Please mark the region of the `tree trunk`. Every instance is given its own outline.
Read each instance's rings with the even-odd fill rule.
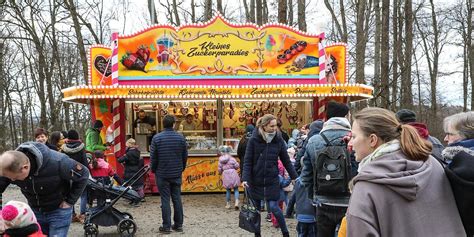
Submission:
[[[262,0],[256,0],[256,24],[260,26],[263,25],[263,15]]]
[[[390,104],[389,76],[389,52],[390,54],[389,47],[381,47],[381,61],[380,76],[381,86],[380,90],[381,102],[381,107],[388,109]],[[390,44],[389,40],[389,36],[390,28],[389,30],[390,4],[390,0],[382,0],[382,16],[381,39],[381,45],[388,46]]]
[[[150,16],[151,24],[158,24],[158,22],[156,10],[154,2],[154,0],[148,0],[148,5],[147,3],[148,9],[148,11]]]
[[[6,118],[6,109],[5,96],[7,93],[6,82],[5,84],[6,79],[4,71],[4,56],[5,44],[2,42],[0,42],[0,152],[2,152],[6,150],[6,139],[7,135]]]
[[[212,17],[212,0],[205,0],[204,7],[204,21],[209,21]]]
[[[255,14],[256,14],[255,10],[256,8],[255,3],[256,5],[255,1],[257,0],[250,0],[250,22],[254,23],[256,22],[256,18]]]
[[[78,15],[76,9],[76,7],[73,0],[65,0],[64,2],[69,11],[70,11],[77,40],[77,45],[80,55],[82,65],[83,79],[84,84],[88,84],[88,73],[87,56],[84,44],[84,40],[81,31],[81,27],[79,22]]]
[[[474,37],[473,33],[474,31],[473,29],[474,25],[474,0],[466,0],[468,9],[468,40],[467,45],[468,43],[469,57],[469,63],[471,87],[471,110],[474,110],[474,40],[471,39]]]
[[[293,26],[294,24],[294,19],[293,4],[293,0],[288,0],[287,8],[288,14],[287,13],[288,21],[288,25]]]
[[[192,23],[196,23],[196,14],[195,9],[196,11],[195,1],[193,0],[191,0],[191,21]]]
[[[281,23],[287,24],[288,23],[287,18],[287,1],[285,0],[278,0],[278,22]]]
[[[305,8],[306,8],[305,4],[305,0],[298,0],[298,26],[299,30],[303,31],[307,31],[306,19]]]
[[[393,42],[394,46],[392,56],[393,54],[392,65],[392,79],[391,86],[392,84],[391,97],[391,110],[396,112],[397,108],[397,99],[399,95],[398,92],[398,79],[399,75],[398,71],[399,57],[401,50],[401,40],[399,37],[399,29],[400,21],[398,12],[400,4],[399,5],[399,0],[394,0],[393,3],[394,4],[393,9],[393,14],[392,18],[393,23],[392,28],[393,26]]]
[[[366,0],[360,0],[357,5],[356,9],[357,9],[356,35],[356,48],[355,52],[356,56],[355,55],[356,67],[356,82],[359,83],[365,84],[365,53],[366,43],[364,23],[365,17]]]
[[[267,0],[263,0],[262,5],[263,3],[262,11],[263,13],[262,18],[263,24],[269,23],[268,22],[268,15],[269,15],[268,11],[268,7]]]
[[[404,59],[401,82],[402,82],[401,104],[402,108],[412,109],[413,105],[412,80],[411,75],[412,54],[413,50],[413,19],[412,4],[412,0],[405,0],[405,34],[405,39]]]
[[[371,105],[376,106],[377,106],[381,104],[381,99],[380,95],[382,90],[381,81],[380,83],[381,57],[381,31],[382,25],[380,4],[379,1],[375,1],[374,9],[375,13],[375,22],[374,51],[374,80],[373,78],[374,94],[376,95],[375,99],[372,100],[373,104]]]
[[[249,8],[247,2],[247,0],[243,0],[244,10],[245,12],[246,22],[251,22],[251,18]]]
[[[222,0],[218,0],[216,1],[217,3],[217,11],[223,15],[224,15],[224,13],[222,5]]]
[[[180,18],[178,12],[178,5],[176,1],[177,0],[173,0],[173,10],[176,21],[175,21],[177,26],[180,26],[181,25]]]

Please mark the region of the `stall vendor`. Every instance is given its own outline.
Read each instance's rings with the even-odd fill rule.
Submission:
[[[149,126],[147,132],[150,133],[155,133],[156,129],[156,120],[151,117],[145,114],[147,113],[142,109],[141,109],[138,114],[138,118],[133,122],[133,127],[135,130],[138,126],[138,124],[144,124],[145,126]],[[139,131],[136,132],[139,133]]]
[[[187,131],[196,130],[198,126],[197,124],[198,123],[194,121],[194,116],[191,114],[187,114],[184,121],[180,124],[182,124],[182,130]]]

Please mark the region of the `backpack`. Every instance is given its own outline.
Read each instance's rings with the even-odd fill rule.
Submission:
[[[317,157],[315,177],[315,181],[316,195],[333,196],[345,196],[349,195],[349,191],[348,184],[350,180],[351,164],[350,154],[347,148],[347,145],[342,139],[339,144],[333,144],[332,141],[342,138],[337,138],[331,141],[323,134],[319,133],[327,145],[319,152]]]
[[[472,236],[474,232],[474,160],[473,156],[463,151],[461,151],[453,157],[452,161],[449,164],[435,157],[441,164],[449,181],[457,206],[461,219],[468,236]]]

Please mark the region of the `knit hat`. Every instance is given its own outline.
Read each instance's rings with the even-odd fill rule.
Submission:
[[[77,131],[73,129],[72,129],[68,131],[67,134],[67,138],[71,140],[79,140],[79,135]]]
[[[402,109],[397,112],[396,111],[396,116],[400,123],[405,123],[416,122],[416,115],[414,111],[407,109]]]
[[[101,120],[96,120],[93,125],[93,129],[94,128],[98,129],[103,127],[104,126]]]
[[[232,150],[233,149],[229,146],[225,145],[220,145],[222,146],[219,146],[218,150],[220,154],[227,154],[231,152]]]
[[[349,110],[349,108],[346,104],[342,103],[339,103],[335,101],[331,101],[329,102],[328,102],[326,110],[326,119],[329,120],[330,118],[337,117],[344,117],[348,114]]]
[[[5,229],[16,229],[26,227],[33,224],[37,224],[37,220],[32,210],[29,205],[23,202],[17,201],[10,201],[2,208],[1,213],[5,227]]]
[[[95,152],[94,150],[94,157],[97,158],[104,158],[104,152],[100,150],[96,150]]]
[[[251,124],[250,124],[246,126],[246,130],[245,131],[246,133],[250,133],[253,132],[254,128],[255,130],[255,126]]]
[[[126,141],[126,146],[129,147],[134,147],[136,146],[136,142],[135,139],[131,138]]]

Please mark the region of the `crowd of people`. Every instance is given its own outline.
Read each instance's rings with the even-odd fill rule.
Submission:
[[[246,190],[244,197],[259,211],[267,210],[266,220],[281,230],[283,237],[295,232],[300,236],[332,237],[337,236],[474,236],[474,122],[474,112],[462,112],[445,118],[443,124],[447,147],[430,134],[425,124],[418,122],[414,111],[403,109],[396,113],[380,108],[366,108],[352,115],[347,104],[330,101],[327,106],[325,119],[315,121],[291,132],[291,136],[285,133],[278,118],[270,114],[262,115],[255,124],[248,124],[237,150],[237,157],[232,157],[230,146],[220,146],[218,168],[226,192],[224,208],[231,209],[232,191],[234,195],[234,210],[240,210],[240,185]],[[92,205],[92,197],[85,191],[89,176],[109,185],[112,177],[119,184],[131,179],[145,165],[134,138],[126,141],[126,154],[116,160],[125,166],[123,180],[108,163],[104,152],[111,144],[103,142],[100,134],[104,124],[97,119],[87,131],[83,142],[76,130],[49,133],[40,127],[34,131],[35,142],[22,143],[16,150],[7,151],[0,155],[0,194],[11,184],[18,185],[29,204],[11,200],[4,206],[0,216],[0,231],[7,236],[67,236],[71,221],[83,222],[88,207]],[[159,233],[183,232],[184,214],[181,198],[182,173],[185,169],[188,155],[186,140],[175,130],[176,118],[170,114],[163,117],[164,130],[153,136],[150,146],[150,168],[160,192],[162,219]],[[144,203],[144,181],[141,177],[132,186]],[[288,230],[285,218],[294,218],[298,221],[296,230]],[[79,212],[73,209],[79,198],[80,202]],[[261,236],[260,222],[254,236]],[[96,200],[99,206],[105,200]],[[172,219],[171,201],[174,209]],[[132,202],[133,207],[140,202]]]

